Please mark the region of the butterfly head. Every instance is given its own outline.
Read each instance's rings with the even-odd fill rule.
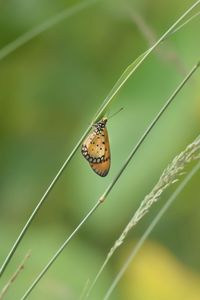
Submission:
[[[103,118],[95,124],[94,125],[95,128],[99,131],[100,131],[105,128],[106,124],[108,119],[105,117]]]

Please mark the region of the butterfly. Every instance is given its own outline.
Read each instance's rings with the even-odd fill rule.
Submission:
[[[94,129],[93,130],[88,136],[85,140],[82,145],[81,151],[86,160],[88,161],[91,167],[99,176],[104,177],[108,174],[110,167],[110,155],[111,157],[110,150],[108,134],[106,127],[106,124],[108,119],[105,117],[93,125]]]

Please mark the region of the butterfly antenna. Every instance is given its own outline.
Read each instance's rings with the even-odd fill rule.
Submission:
[[[121,108],[113,114],[107,119],[111,120],[110,119],[124,109],[122,108],[124,107]]]

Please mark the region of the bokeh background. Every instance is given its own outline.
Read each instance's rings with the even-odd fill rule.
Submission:
[[[194,1],[188,0],[165,1],[151,0],[109,0],[99,2],[54,26],[0,61],[0,198],[0,262],[2,262],[29,216],[53,178],[91,121],[96,111],[116,81],[127,66],[149,47],[150,42],[161,35]],[[97,177],[78,151],[72,160],[34,220],[1,281],[1,289],[29,250],[31,255],[23,271],[9,290],[5,299],[19,299],[53,254],[94,204],[117,173],[131,150],[155,115],[192,66],[199,60],[200,38],[199,34],[200,20],[197,18],[169,39],[150,56],[119,92],[110,108],[110,115],[123,106],[124,110],[111,119],[108,124],[112,156],[112,165],[109,175],[105,178]],[[169,162],[199,134],[200,124],[200,98],[199,93],[200,75],[196,73],[166,112],[122,175],[106,201],[82,228],[28,298],[34,300],[47,298],[51,300],[78,299],[88,280],[92,280],[110,248],[146,194],[150,191]],[[197,174],[162,219],[147,241],[111,297],[116,300],[132,299],[137,300],[200,299],[200,243],[199,174]],[[61,11],[77,3],[78,1],[0,0],[0,49],[21,35]],[[102,299],[108,287],[136,241],[142,234],[157,211],[173,191],[173,186],[162,198],[128,237],[127,241],[114,256],[101,277],[92,296],[94,300]]]

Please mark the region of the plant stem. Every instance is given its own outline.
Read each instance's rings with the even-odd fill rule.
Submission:
[[[200,0],[197,0],[193,5],[189,7],[189,9],[185,11],[185,13],[181,15],[181,16],[161,37],[155,44],[137,58],[133,63],[128,66],[114,86],[110,92],[105,99],[100,108],[100,109],[103,113],[106,107],[107,109],[116,94],[128,79],[147,57],[152,53],[154,49],[158,46],[172,34],[184,26],[187,22],[185,22],[178,27],[176,28],[177,25],[193,10],[196,6],[200,4]],[[192,20],[192,18],[191,17],[188,21]],[[99,110],[97,114],[99,115]]]
[[[36,285],[48,270],[54,262],[64,249],[69,243],[73,237],[80,228],[95,211],[98,207],[100,204],[99,200],[84,218],[81,222],[72,233],[66,240],[55,254],[49,262],[42,271],[29,288],[21,299],[22,300],[26,299],[31,292],[34,288]]]
[[[17,278],[22,270],[24,269],[25,265],[25,264],[27,260],[30,256],[30,250],[26,255],[22,262],[20,264],[15,272],[4,287],[0,293],[0,300],[3,300],[5,295],[6,295],[7,292],[10,287],[14,282]]]
[[[178,93],[183,87],[192,75],[197,70],[200,65],[199,61],[191,70],[185,78],[173,93],[169,98],[163,107],[157,115],[144,133],[138,142],[129,155],[127,159],[116,176],[108,187],[100,198],[100,201],[104,201],[125,169],[131,160],[134,155],[137,151],[145,139],[148,134],[154,126],[164,112],[172,101],[173,101],[175,97]],[[87,294],[86,295],[85,299],[88,299],[89,296],[97,281],[113,254],[115,250],[113,250],[113,252],[107,256],[90,287]]]
[[[94,4],[95,3],[100,0],[86,0],[88,1],[83,1],[73,6],[62,11],[51,18],[45,21],[31,30],[23,34],[16,39],[12,42],[8,44],[0,50],[0,60],[2,60],[10,54],[14,52],[14,51],[30,41],[31,40],[47,30],[61,22],[66,19],[70,17],[84,9],[90,5]]]
[[[194,168],[189,172],[177,188],[171,196],[166,202],[155,217],[148,227],[144,233],[133,248],[128,258],[123,265],[121,269],[113,281],[107,292],[103,299],[104,300],[108,300],[109,298],[116,286],[119,282],[127,269],[132,262],[138,252],[154,228],[160,220],[161,218],[173,202],[178,196],[182,191],[188,183],[197,172],[200,168],[200,162],[198,162]]]
[[[111,103],[112,100],[119,90],[129,78],[133,73],[148,56],[166,37],[185,17],[188,13],[192,11],[200,2],[200,0],[198,0],[175,22],[157,42],[148,50],[134,61],[125,71],[116,83],[106,98],[103,102],[91,124],[87,129],[82,137],[78,142],[64,163],[51,183],[44,194],[32,213],[20,233],[17,239],[13,245],[10,251],[2,265],[0,269],[0,277],[2,276],[7,266],[15,252],[22,239],[37,213],[46,199],[50,192],[68,164],[78,149],[84,139],[90,130],[91,127],[95,122],[105,111]],[[119,173],[103,195],[100,201],[104,201],[105,198],[108,194],[112,188],[112,187],[118,179],[126,167],[130,160],[134,154],[133,153],[122,168]],[[140,146],[135,146],[138,148]]]
[[[76,152],[85,136],[86,136],[90,129],[90,127],[88,127],[88,128],[73,150],[64,163],[51,183],[40,200],[28,219],[25,225],[21,231],[17,239],[12,247],[3,264],[1,267],[0,272],[0,277],[2,276],[8,264],[16,250],[20,242],[25,234],[27,230],[31,224],[36,214],[44,203],[44,202],[51,191],[55,184],[58,180],[63,172],[67,165],[70,161]]]
[[[198,62],[191,70],[186,77],[174,92],[160,111],[157,115],[156,117],[147,129],[129,156],[125,163],[112,182],[108,187],[105,192],[99,199],[95,205],[90,211],[88,214],[81,222],[74,231],[67,239],[49,262],[28,289],[24,295],[20,300],[25,300],[40,280],[45,274],[53,263],[58,257],[64,249],[67,244],[68,244],[75,234],[85,222],[94,212],[98,207],[104,201],[106,197],[110,192],[121,175],[130,161],[137,150],[144,140],[147,135],[164,112],[175,97],[199,66]],[[107,260],[105,264],[101,269],[91,287],[89,290],[89,292],[86,297],[88,296],[90,292],[104,268],[107,262]]]
[[[162,115],[167,108],[174,99],[179,92],[190,78],[193,74],[198,68],[200,66],[200,62],[198,62],[191,70],[180,84],[167,101],[163,107],[156,116],[152,122],[146,130],[138,142],[129,155],[126,161],[116,176],[110,184],[106,190],[101,197],[101,201],[104,201],[123,172],[131,160],[134,155],[137,151],[145,139],[148,134],[155,125]]]

